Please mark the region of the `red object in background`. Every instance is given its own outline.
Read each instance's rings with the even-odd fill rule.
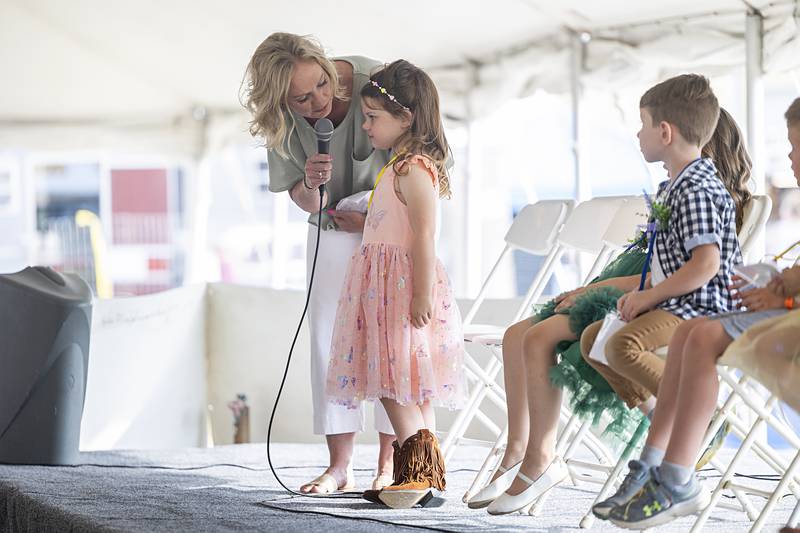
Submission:
[[[148,270],[153,271],[168,271],[170,267],[170,262],[168,259],[158,258],[152,258],[152,257],[148,259]]]
[[[158,213],[166,214],[168,208],[167,189],[167,174],[166,169],[116,169],[111,171],[112,191],[112,213],[143,213],[147,214]]]
[[[169,216],[168,181],[167,170],[162,168],[152,169],[111,169],[111,196],[114,244],[144,244],[169,242]]]

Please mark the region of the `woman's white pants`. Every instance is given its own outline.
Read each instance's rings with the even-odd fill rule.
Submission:
[[[313,408],[313,433],[326,435],[359,432],[365,430],[365,403],[355,410],[328,402],[325,392],[332,337],[339,297],[351,256],[360,246],[362,238],[361,233],[349,233],[330,230],[321,232],[317,264],[309,305],[308,318],[310,334],[310,353],[311,385]],[[384,409],[380,402],[374,401],[374,424],[377,431],[387,434],[395,434]],[[310,279],[312,265],[317,236],[317,227],[309,224],[307,243],[307,279]]]

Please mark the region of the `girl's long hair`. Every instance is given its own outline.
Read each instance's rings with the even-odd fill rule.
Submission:
[[[741,230],[745,210],[752,196],[747,186],[751,176],[752,163],[744,144],[744,140],[741,132],[737,124],[730,114],[724,109],[720,107],[720,115],[714,132],[710,140],[702,149],[702,155],[713,160],[718,172],[720,179],[734,200],[736,207],[736,227],[737,233]]]

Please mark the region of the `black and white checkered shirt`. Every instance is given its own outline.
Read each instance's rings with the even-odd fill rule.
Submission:
[[[728,288],[731,283],[732,267],[742,261],[736,229],[736,215],[734,201],[718,177],[716,168],[710,158],[694,160],[675,180],[662,182],[658,187],[657,200],[670,208],[669,227],[665,230],[658,228],[654,250],[666,277],[673,275],[691,258],[691,251],[696,247],[707,244],[716,244],[720,250],[720,270],[707,284],[690,293],[663,301],[657,307],[687,320],[697,316],[717,314],[734,310],[735,303]]]

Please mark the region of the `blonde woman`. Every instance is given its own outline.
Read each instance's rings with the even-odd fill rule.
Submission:
[[[364,57],[328,58],[319,43],[307,37],[286,33],[273,33],[259,45],[248,64],[243,85],[243,103],[252,115],[250,133],[263,140],[267,149],[270,191],[277,193],[287,191],[294,203],[310,214],[307,253],[309,273],[317,238],[317,224],[320,198],[319,187],[325,184],[318,266],[308,312],[311,344],[311,384],[314,415],[313,432],[326,435],[330,458],[329,466],[323,474],[299,488],[302,492],[327,493],[354,488],[352,463],[355,435],[365,427],[363,408],[353,409],[329,403],[324,390],[337,304],[349,259],[361,243],[366,214],[332,210],[341,198],[373,188],[375,178],[389,159],[387,150],[374,150],[366,131],[361,128],[361,89],[369,80],[370,73],[382,64]],[[379,433],[380,448],[377,472],[371,488],[379,489],[392,483],[393,429],[382,406],[375,403],[375,427]],[[314,123],[321,118],[329,118],[335,127],[330,144],[330,154],[318,154]]]

